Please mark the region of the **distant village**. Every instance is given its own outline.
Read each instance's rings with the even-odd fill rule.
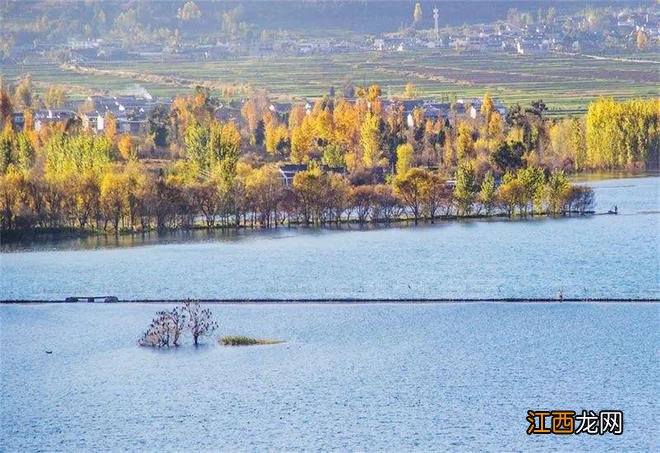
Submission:
[[[169,110],[171,99],[163,100],[157,100],[147,93],[143,95],[106,96],[97,95],[90,96],[83,100],[69,102],[69,109],[43,109],[37,110],[33,113],[34,129],[38,131],[50,124],[65,124],[69,122],[79,121],[83,129],[95,132],[104,131],[104,119],[108,113],[113,116],[116,121],[117,131],[121,133],[138,134],[146,131],[148,115],[155,107],[160,105],[165,107]],[[25,120],[23,112],[13,112],[13,125],[15,130],[22,130]],[[84,106],[93,106],[92,110],[86,110]]]
[[[505,52],[529,55],[557,52],[583,52],[588,51],[603,52],[609,48],[624,47],[633,48],[638,46],[638,38],[641,34],[646,38],[645,46],[651,47],[660,41],[660,16],[656,10],[637,12],[623,12],[599,17],[597,24],[591,24],[588,17],[569,17],[540,19],[533,23],[525,17],[493,23],[467,26],[442,31],[438,25],[438,9],[434,9],[435,26],[432,33],[408,35],[388,34],[373,40],[372,49],[379,51],[397,51],[445,48],[463,51],[488,52]]]
[[[154,98],[145,89],[140,89],[140,94],[110,96],[92,95],[83,100],[68,101],[68,109],[39,109],[32,113],[33,128],[36,132],[49,125],[59,126],[60,129],[67,129],[73,125],[96,134],[103,134],[110,114],[117,133],[135,136],[147,136],[151,133],[150,124],[151,116],[158,107],[162,113],[169,114],[172,106],[173,98]],[[401,120],[410,128],[415,127],[415,110],[419,109],[423,112],[424,120],[441,121],[448,125],[455,126],[459,120],[481,120],[483,98],[465,98],[450,102],[437,102],[425,99],[406,100],[394,99],[382,99],[381,105],[384,110],[390,109],[395,104],[401,108],[402,116]],[[221,122],[233,122],[241,125],[241,108],[248,98],[218,105],[214,111],[214,118]],[[297,173],[307,170],[308,164],[298,164],[284,163],[278,167],[285,186],[289,186]],[[267,107],[281,122],[288,123],[290,113],[295,104],[287,102],[271,102]],[[12,124],[15,131],[24,130],[25,120],[25,112],[15,111],[12,115]],[[504,117],[507,112],[505,105],[493,98],[495,110]],[[313,101],[302,101],[308,116],[312,113]],[[323,166],[325,170],[344,173],[347,169]],[[356,102],[356,98],[347,100],[352,103]],[[93,109],[86,110],[90,105]],[[447,183],[452,185],[453,181]]]
[[[34,129],[38,131],[48,124],[58,123],[63,125],[78,121],[84,130],[99,132],[104,131],[106,115],[112,115],[119,133],[135,135],[148,133],[149,114],[157,107],[169,112],[173,99],[169,98],[155,98],[142,88],[140,94],[111,96],[95,95],[89,96],[85,99],[68,101],[68,109],[40,109],[33,112]],[[403,119],[410,128],[414,125],[413,112],[417,108],[424,112],[425,119],[444,120],[451,124],[460,119],[479,119],[483,98],[458,99],[454,102],[437,102],[425,99],[399,100],[383,99],[381,104],[384,109],[388,109],[395,101],[403,107]],[[246,99],[222,103],[215,108],[214,115],[218,121],[239,123],[241,119],[241,109]],[[282,121],[287,122],[294,103],[280,102],[271,102],[268,108]],[[13,113],[13,125],[15,130],[22,130],[25,122],[24,113],[17,111]],[[496,110],[502,115],[506,115],[506,108],[499,101],[494,100]],[[313,105],[312,101],[303,101],[307,114],[311,113]],[[352,103],[356,99],[347,99]]]
[[[505,52],[529,55],[557,52],[605,52],[626,49],[657,49],[660,42],[660,15],[657,8],[610,11],[595,18],[588,15],[554,17],[552,12],[533,20],[529,14],[513,13],[506,19],[489,24],[467,25],[460,27],[441,27],[442,13],[437,7],[424,14],[432,14],[434,27],[426,29],[410,27],[394,32],[388,32],[375,36],[356,33],[338,37],[310,37],[282,31],[266,32],[249,37],[239,36],[230,39],[223,35],[208,37],[203,42],[173,38],[127,46],[113,37],[86,38],[78,36],[70,36],[67,42],[50,44],[17,43],[6,53],[5,60],[19,62],[36,54],[56,55],[60,61],[77,64],[88,62],[136,58],[151,59],[180,59],[192,61],[217,60],[247,56],[287,55],[298,56],[377,51],[382,52],[399,52],[412,50],[445,49],[479,52]]]

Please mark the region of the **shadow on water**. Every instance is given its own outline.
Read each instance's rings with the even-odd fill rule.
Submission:
[[[140,346],[136,344],[136,347],[144,351],[163,355],[184,354],[190,354],[207,353],[214,349],[217,345],[215,343],[215,338],[210,338],[197,346],[190,344],[183,344],[176,346],[156,348]]]
[[[634,171],[621,170],[619,171],[594,172],[572,175],[569,179],[573,182],[577,183],[601,181],[606,180],[630,179],[641,178],[656,177],[660,176],[660,170]]]
[[[474,227],[478,223],[513,222],[527,222],[536,223],[551,220],[564,220],[590,217],[580,216],[552,217],[544,215],[508,218],[504,216],[494,216],[490,217],[480,216],[459,218],[453,217],[443,217],[433,220],[421,220],[416,224],[412,221],[377,222],[359,223],[354,222],[337,224],[280,226],[276,228],[203,228],[176,230],[154,231],[145,233],[99,234],[91,233],[81,236],[53,233],[37,235],[29,235],[14,241],[0,244],[0,253],[86,250],[124,248],[190,243],[221,242],[229,243],[257,239],[261,240],[280,239],[296,236],[319,236],[330,233],[351,232],[360,231],[364,232],[385,230],[442,228],[451,225],[459,225],[467,228]]]
[[[172,244],[188,242],[221,241],[239,241],[247,232],[243,230],[219,228],[215,229],[171,230],[157,232],[117,234],[90,234],[74,237],[70,235],[60,235],[56,233],[36,236],[26,236],[14,242],[4,243],[0,246],[0,252],[37,251],[64,250],[84,250],[108,248],[125,248],[163,244]]]

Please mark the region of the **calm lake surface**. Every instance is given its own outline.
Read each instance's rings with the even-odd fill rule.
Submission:
[[[279,345],[227,348],[210,339],[205,346],[159,351],[137,347],[136,341],[157,311],[169,306],[158,304],[0,304],[0,450],[4,451],[207,450],[519,451],[540,450],[581,451],[645,451],[658,449],[660,303],[503,303],[308,305],[210,305],[220,325],[217,335],[239,334],[287,341]],[[0,298],[62,298],[70,295],[111,294],[126,298],[193,297],[405,297],[552,296],[561,288],[568,297],[660,297],[658,177],[594,181],[599,212],[618,204],[620,216],[598,215],[585,218],[443,222],[435,225],[345,231],[290,229],[262,232],[180,234],[163,237],[79,240],[6,247],[0,257]],[[624,410],[623,436],[527,436],[525,416],[531,410]]]
[[[272,231],[210,232],[181,233],[167,236],[137,236],[115,239],[101,238],[22,245],[4,245],[0,257],[0,299],[60,299],[74,295],[115,295],[121,298],[314,298],[343,297],[394,298],[552,297],[561,289],[566,297],[660,297],[660,177],[645,177],[588,182],[596,189],[597,212],[604,212],[617,204],[620,214],[556,219],[540,218],[526,221],[497,219],[484,221],[440,222],[434,225],[340,230],[280,228]]]
[[[285,344],[253,347],[183,346],[177,350],[159,351],[137,347],[136,340],[161,305],[150,304],[48,304],[0,306],[0,386],[0,450],[7,451],[191,450],[260,451],[266,450],[413,451],[658,451],[658,356],[660,307],[656,304],[588,303],[457,303],[425,305],[412,304],[211,306],[220,324],[219,334],[242,334],[286,340]],[[527,436],[525,416],[529,409],[587,410],[619,409],[624,411],[624,433],[620,436]]]

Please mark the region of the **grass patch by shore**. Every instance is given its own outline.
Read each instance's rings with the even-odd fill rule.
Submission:
[[[284,342],[280,340],[268,339],[259,339],[243,336],[225,336],[218,339],[219,343],[225,346],[238,346],[261,345],[266,345],[279,344]]]

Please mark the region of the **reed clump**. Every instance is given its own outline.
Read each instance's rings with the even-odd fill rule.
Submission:
[[[267,345],[283,343],[284,342],[280,340],[268,339],[260,339],[244,336],[224,336],[219,338],[219,343],[225,346],[238,346],[261,345]]]

